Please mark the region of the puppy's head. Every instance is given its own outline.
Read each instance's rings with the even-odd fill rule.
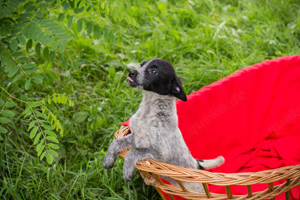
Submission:
[[[127,78],[130,86],[136,88],[144,90],[151,91],[157,93],[161,95],[172,95],[184,101],[188,100],[187,99],[182,86],[180,79],[176,75],[173,67],[171,63],[165,60],[157,58],[142,62],[141,64],[141,68],[132,70],[129,71]]]

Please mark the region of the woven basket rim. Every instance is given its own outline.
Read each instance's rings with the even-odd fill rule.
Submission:
[[[143,171],[150,172],[154,172],[159,175],[171,177],[177,180],[189,182],[207,183],[215,185],[225,186],[232,185],[244,185],[261,184],[275,182],[284,179],[291,179],[296,178],[300,176],[300,165],[295,165],[283,167],[275,169],[266,170],[254,172],[239,172],[235,173],[213,172],[202,170],[197,169],[185,168],[157,161],[148,158],[142,161],[141,161],[136,164],[136,168]],[[119,139],[129,134],[130,134],[130,126],[122,126],[115,134],[115,139]],[[124,158],[129,149],[124,149],[119,155]],[[199,180],[195,180],[196,177]]]

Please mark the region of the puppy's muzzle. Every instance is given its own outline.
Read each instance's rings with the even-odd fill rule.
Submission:
[[[128,74],[127,79],[129,82],[130,86],[134,87],[138,85],[136,79],[138,73],[137,70],[130,70]]]
[[[137,71],[135,70],[130,70],[128,76],[130,79],[135,79],[137,74]]]

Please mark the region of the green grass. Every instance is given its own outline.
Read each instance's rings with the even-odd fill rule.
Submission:
[[[39,94],[44,95],[55,93],[65,94],[75,101],[75,106],[69,109],[56,107],[56,113],[64,128],[65,132],[64,137],[60,138],[59,156],[52,166],[38,159],[32,143],[26,131],[27,123],[20,118],[16,128],[17,132],[9,134],[0,134],[4,139],[0,144],[0,199],[160,199],[154,187],[146,186],[137,172],[134,181],[128,184],[122,180],[122,159],[118,158],[114,168],[110,170],[103,170],[102,165],[102,160],[115,132],[123,121],[127,120],[137,109],[141,96],[141,92],[128,87],[125,78],[128,71],[127,65],[131,62],[139,63],[150,58],[159,57],[171,61],[183,83],[186,93],[190,93],[240,69],[265,60],[283,56],[299,54],[300,36],[300,3],[296,0],[273,0],[265,1],[257,0],[241,1],[236,0],[150,1],[141,1],[137,0],[123,1],[110,1],[111,6],[131,15],[142,26],[138,29],[129,27],[129,33],[135,38],[124,41],[123,47],[109,44],[101,40],[96,41],[84,33],[79,35],[65,48],[71,56],[77,56],[81,58],[81,68],[79,72],[68,70],[60,73],[54,85],[41,88]],[[74,115],[79,112],[86,112],[88,117],[81,122],[74,120]],[[76,26],[70,27],[76,34]],[[58,67],[53,69],[60,71]]]

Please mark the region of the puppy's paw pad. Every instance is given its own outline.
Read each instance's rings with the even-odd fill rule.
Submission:
[[[115,160],[113,156],[107,155],[104,157],[102,164],[103,162],[103,168],[105,169],[109,169],[113,167],[114,165]]]

